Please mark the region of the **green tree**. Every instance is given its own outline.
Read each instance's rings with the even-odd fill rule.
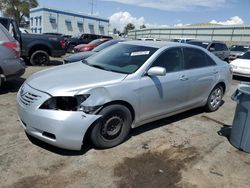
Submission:
[[[140,29],[143,29],[147,27],[143,24],[143,25],[140,26]]]
[[[0,7],[3,12],[4,16],[11,17],[16,21],[19,26],[20,24],[24,18],[25,17],[29,17],[29,12],[30,8],[34,8],[38,6],[38,1],[36,0],[0,0]]]
[[[124,34],[126,34],[127,35],[129,30],[131,30],[135,29],[135,27],[132,23],[128,23],[124,28]]]
[[[113,28],[113,34],[117,34],[117,29],[115,28]]]

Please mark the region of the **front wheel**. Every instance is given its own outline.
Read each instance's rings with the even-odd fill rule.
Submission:
[[[217,111],[220,106],[221,105],[224,91],[222,87],[222,86],[219,85],[215,87],[210,94],[207,101],[206,108],[207,111],[212,112]]]
[[[93,144],[98,148],[102,148],[102,149],[114,147],[114,146],[118,145],[124,141],[127,137],[129,133],[131,127],[132,121],[132,117],[130,111],[127,107],[120,105],[110,105],[101,110],[100,115],[102,115],[102,117],[94,126],[90,134],[90,138]]]

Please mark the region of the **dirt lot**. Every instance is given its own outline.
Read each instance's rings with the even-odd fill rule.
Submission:
[[[0,90],[0,187],[9,187],[13,188],[18,187],[26,188],[33,187],[214,187],[249,187],[250,183],[250,155],[237,150],[229,142],[227,138],[231,129],[227,127],[232,124],[235,106],[235,102],[231,101],[230,97],[239,81],[234,81],[229,93],[224,98],[225,102],[219,111],[212,113],[204,113],[201,109],[197,109],[186,112],[179,115],[145,125],[132,131],[129,139],[121,145],[111,149],[105,150],[97,150],[92,148],[90,144],[86,144],[81,151],[68,151],[55,148],[37,140],[28,138],[21,127],[16,112],[16,94],[18,89],[22,83],[28,76],[37,71],[48,68],[49,67],[28,67],[26,73],[21,80],[11,82]],[[217,134],[221,130],[224,136]]]

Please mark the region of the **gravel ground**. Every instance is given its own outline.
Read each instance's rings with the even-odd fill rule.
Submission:
[[[18,89],[24,80],[31,74],[40,70],[46,69],[49,67],[28,67],[25,74],[21,79],[7,83],[0,91],[0,187],[8,187],[12,188],[19,187],[23,188],[36,187],[145,187],[239,187],[249,187],[250,183],[250,155],[246,153],[239,151],[230,144],[227,138],[230,132],[230,127],[232,123],[236,103],[231,101],[230,97],[239,82],[234,80],[231,88],[224,98],[225,102],[218,112],[210,113],[204,113],[202,109],[195,109],[178,115],[145,125],[135,129],[131,132],[130,137],[126,142],[114,148],[106,150],[97,150],[92,148],[90,144],[86,144],[81,151],[69,151],[56,148],[34,139],[27,137],[20,125],[16,112],[16,94]],[[219,130],[223,136],[218,135]]]

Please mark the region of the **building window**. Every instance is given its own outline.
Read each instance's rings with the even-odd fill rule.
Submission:
[[[33,17],[31,17],[30,20],[30,25],[33,26]]]
[[[90,22],[89,27],[90,34],[95,34],[94,28],[94,24],[91,24]]]
[[[41,26],[42,18],[42,16],[40,16],[39,19],[39,26]]]
[[[100,25],[99,27],[99,31],[101,35],[105,35],[104,28],[104,26]]]
[[[51,15],[49,18],[49,21],[52,23],[56,23],[56,18],[55,17]]]

